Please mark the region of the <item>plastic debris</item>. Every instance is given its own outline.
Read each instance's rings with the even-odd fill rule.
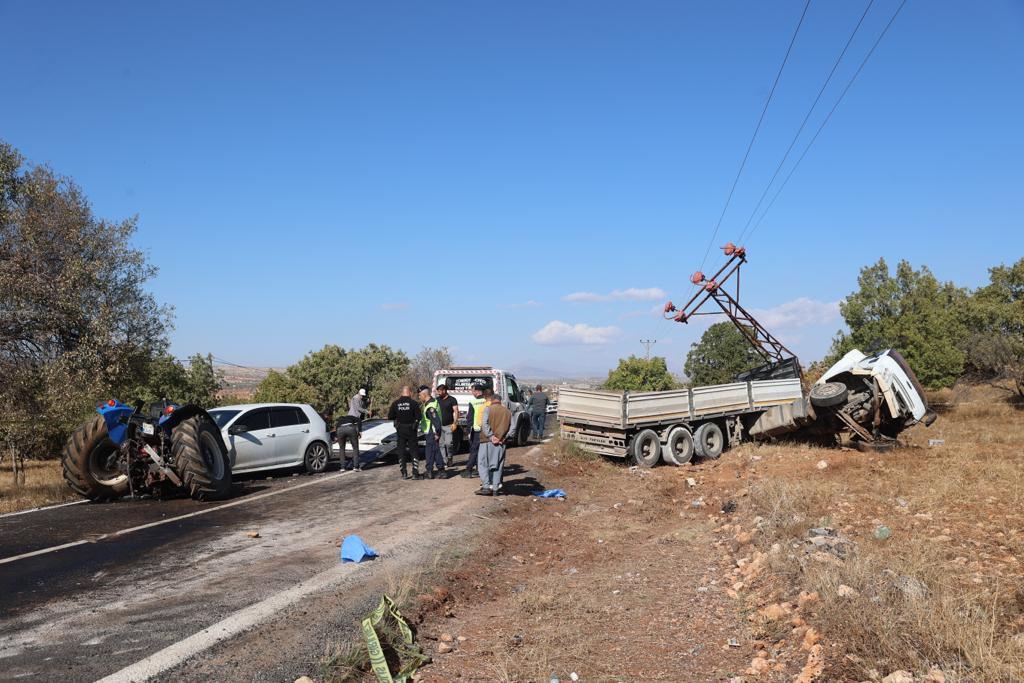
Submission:
[[[377,557],[378,553],[370,547],[357,535],[349,535],[343,541],[340,553],[342,563],[348,562],[359,563],[367,559],[371,559]]]
[[[944,445],[945,439],[932,438],[928,440],[928,446],[932,447],[933,446],[937,446]]]
[[[549,489],[538,492],[534,492],[533,495],[538,497],[545,498],[566,498],[567,496],[563,489]]]

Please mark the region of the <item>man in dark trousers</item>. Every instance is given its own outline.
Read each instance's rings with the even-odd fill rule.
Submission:
[[[546,393],[544,393],[542,386],[538,384],[531,396],[528,403],[531,420],[531,432],[534,437],[539,440],[543,439],[546,426],[547,410],[550,400]]]
[[[347,414],[339,418],[336,427],[336,439],[341,451],[343,469],[352,469],[356,471],[361,471],[362,467],[360,462],[359,441],[361,434],[361,418]],[[354,455],[350,458],[347,453],[347,447],[351,443]]]
[[[410,479],[407,469],[407,463],[412,462],[412,479],[416,480],[420,479],[416,457],[417,445],[417,428],[421,418],[420,406],[412,397],[412,388],[408,386],[402,386],[401,397],[391,404],[388,414],[388,419],[393,421],[397,435],[397,448],[399,455],[400,472],[403,479]]]
[[[441,421],[440,408],[436,399],[432,397],[429,386],[424,385],[419,388],[419,395],[421,403],[421,410],[420,431],[424,434],[425,448],[425,467],[427,476],[432,480],[437,476],[445,477],[446,466],[441,453],[440,443],[441,437]]]

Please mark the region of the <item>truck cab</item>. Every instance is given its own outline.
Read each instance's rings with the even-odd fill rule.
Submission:
[[[469,402],[472,397],[471,388],[474,383],[481,383],[485,386],[492,389],[502,402],[512,412],[512,425],[508,441],[510,445],[526,446],[530,433],[530,421],[526,408],[525,397],[514,375],[508,372],[488,366],[454,366],[435,371],[433,386],[445,385],[448,389],[449,394],[457,400],[460,412],[460,425],[463,439],[468,439],[469,431],[466,427],[466,418]]]

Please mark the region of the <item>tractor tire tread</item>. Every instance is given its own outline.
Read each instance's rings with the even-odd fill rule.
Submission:
[[[102,417],[98,415],[79,426],[74,430],[63,448],[61,459],[62,465],[62,477],[74,492],[95,502],[108,502],[123,495],[110,487],[99,484],[91,485],[88,476],[88,459],[92,450],[100,440],[105,439],[107,435],[106,425]]]
[[[230,489],[230,474],[227,478],[228,486],[220,486],[214,481],[203,461],[199,439],[203,421],[200,416],[194,416],[182,422],[173,429],[171,436],[171,449],[173,461],[184,486],[192,497],[197,500],[214,500],[225,497]]]

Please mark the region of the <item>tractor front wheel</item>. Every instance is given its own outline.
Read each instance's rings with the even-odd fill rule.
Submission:
[[[171,437],[171,449],[175,468],[191,497],[197,500],[214,500],[226,497],[231,491],[231,470],[227,453],[221,448],[216,427],[213,423],[199,415],[183,420],[173,429]]]

